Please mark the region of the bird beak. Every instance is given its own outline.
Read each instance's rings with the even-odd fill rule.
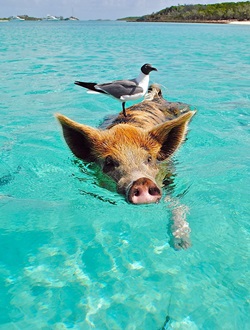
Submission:
[[[158,71],[156,68],[152,67],[151,66],[151,71]]]

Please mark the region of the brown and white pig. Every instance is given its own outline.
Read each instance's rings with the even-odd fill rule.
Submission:
[[[162,169],[161,162],[168,160],[178,148],[184,139],[187,131],[187,126],[195,111],[189,111],[188,107],[184,105],[184,110],[182,104],[168,102],[163,99],[161,91],[157,84],[150,87],[148,95],[144,101],[127,109],[127,116],[125,117],[121,113],[110,122],[98,129],[78,123],[58,113],[57,117],[62,126],[64,137],[70,149],[77,157],[86,162],[94,162],[100,165],[104,173],[111,177],[117,184],[117,188],[118,192],[124,195],[128,202],[135,204],[150,203],[158,202],[161,198],[161,182],[159,182],[159,174],[162,179]]]
[[[82,124],[76,122],[60,114],[56,115],[62,127],[64,137],[69,147],[75,156],[86,162],[95,162],[101,167],[102,171],[116,182],[118,192],[124,195],[127,201],[134,204],[152,203],[156,203],[161,199],[162,195],[161,187],[164,176],[164,168],[167,172],[167,162],[185,139],[188,124],[195,113],[187,105],[180,103],[168,102],[162,96],[162,92],[158,85],[151,85],[143,102],[134,105],[126,110],[128,116],[124,117],[122,113],[112,119],[106,121],[99,128],[95,128]]]

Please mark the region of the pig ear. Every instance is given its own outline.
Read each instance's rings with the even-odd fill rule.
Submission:
[[[187,130],[187,126],[192,117],[195,113],[195,111],[190,111],[177,118],[159,125],[151,130],[149,134],[161,144],[161,148],[158,154],[157,158],[159,161],[163,161],[172,155],[176,151],[183,141],[185,137]]]
[[[64,137],[69,147],[74,154],[76,156],[81,159],[85,161],[91,161],[95,160],[95,155],[94,150],[96,146],[100,143],[101,135],[98,130],[93,128],[86,125],[80,124],[72,120],[67,117],[60,114],[56,114],[56,116],[62,126],[63,132]]]

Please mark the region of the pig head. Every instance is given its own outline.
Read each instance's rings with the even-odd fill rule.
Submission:
[[[160,164],[169,159],[182,143],[185,137],[188,124],[195,112],[190,110],[176,118],[156,125],[152,123],[145,127],[145,120],[143,125],[134,125],[132,121],[118,123],[102,130],[78,123],[60,114],[56,115],[62,127],[64,137],[69,147],[75,156],[86,162],[95,162],[101,167],[102,171],[114,180],[117,185],[117,191],[125,196],[128,202],[135,204],[150,203],[155,203],[159,201],[162,195],[161,188],[162,183],[159,180]]]

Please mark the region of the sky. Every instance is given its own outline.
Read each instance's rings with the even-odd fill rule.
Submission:
[[[208,4],[222,2],[233,2],[230,0],[221,1],[211,0],[136,0],[0,0],[0,17],[7,17],[26,14],[30,16],[39,17],[44,17],[48,14],[58,16],[68,17],[72,15],[84,20],[101,19],[116,19],[131,16],[140,16],[153,13],[170,6],[186,4]],[[235,0],[234,2],[238,2],[243,0]]]

